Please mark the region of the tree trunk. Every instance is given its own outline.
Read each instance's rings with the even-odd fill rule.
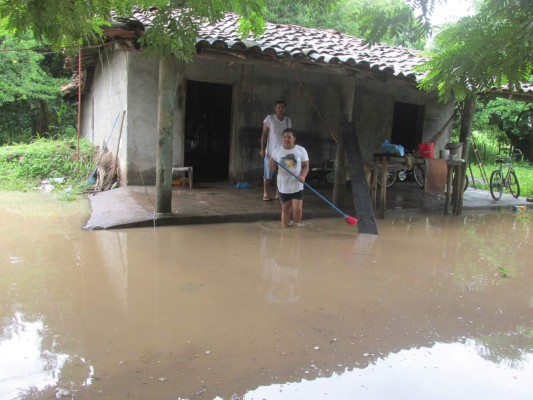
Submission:
[[[463,143],[462,154],[463,159],[468,162],[469,149],[470,145],[470,140],[472,132],[472,125],[476,102],[476,94],[469,94],[464,101],[464,109],[463,114],[461,119],[460,142]]]
[[[464,179],[468,162],[470,142],[472,131],[472,125],[476,102],[476,95],[472,93],[465,97],[463,114],[461,120],[460,142],[463,143],[462,154],[462,159],[465,160],[465,164],[462,168],[458,168],[458,172],[455,177],[455,181],[453,187],[457,189],[452,194],[452,201],[454,214],[459,216],[462,212],[463,199]]]
[[[158,137],[156,161],[156,213],[171,213],[172,197],[172,143],[173,137],[172,124],[175,101],[177,81],[177,74],[175,70],[175,58],[170,56],[160,58],[159,69],[159,88],[158,111]]]
[[[32,137],[49,137],[49,133],[50,113],[47,103],[43,100],[37,100],[33,105],[36,111],[33,113],[32,130]]]
[[[339,137],[343,138],[344,147],[348,163],[348,169],[351,183],[353,204],[358,220],[359,233],[372,234],[378,235],[378,230],[368,184],[365,178],[364,169],[357,133],[354,124],[349,122],[345,116],[341,124]]]

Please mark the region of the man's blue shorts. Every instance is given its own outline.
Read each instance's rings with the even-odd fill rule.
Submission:
[[[269,169],[269,158],[270,157],[266,156],[264,158],[264,179],[268,179],[269,180],[273,178],[275,171],[275,169]]]

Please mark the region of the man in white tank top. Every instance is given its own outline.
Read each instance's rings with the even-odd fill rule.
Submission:
[[[261,138],[260,156],[264,159],[263,201],[267,201],[271,200],[268,191],[274,171],[269,168],[269,161],[272,151],[283,144],[283,131],[288,128],[292,128],[292,122],[290,118],[285,115],[286,108],[286,104],[284,100],[279,100],[275,102],[275,114],[271,114],[266,117],[263,122],[263,128]],[[278,199],[279,195],[278,191],[276,190],[275,198]]]

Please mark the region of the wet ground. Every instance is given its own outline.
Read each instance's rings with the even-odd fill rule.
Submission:
[[[208,182],[210,183],[196,183],[191,191],[186,187],[176,187],[172,192],[172,214],[155,214],[156,204],[155,186],[129,186],[90,195],[91,215],[84,228],[89,230],[117,228],[180,225],[231,222],[245,222],[269,220],[280,220],[280,205],[278,201],[262,201],[262,186],[253,185],[245,189],[238,188],[236,184]],[[431,195],[420,189],[415,182],[399,181],[387,189],[387,201],[385,219],[410,216],[422,213],[428,215],[438,215],[444,212],[445,195]],[[499,201],[493,200],[489,192],[470,188],[464,192],[463,211],[484,210],[489,211],[510,210],[515,206],[533,207],[533,203],[529,202],[523,197],[516,199],[509,194],[504,194]],[[304,219],[328,217],[343,217],[325,201],[306,188],[304,198]],[[347,185],[343,204],[337,204],[341,211],[353,217],[357,217],[351,198],[351,188]],[[312,187],[328,200],[332,201],[332,185],[313,183]]]
[[[416,214],[378,220],[380,235],[362,235],[338,218],[309,218],[303,228],[280,229],[276,218],[251,222],[90,231],[82,230],[91,216],[88,200],[64,203],[39,193],[0,193],[0,356],[0,400],[9,399],[305,399],[530,399],[533,392],[533,247],[531,209],[516,214],[512,209],[467,211],[460,217]]]

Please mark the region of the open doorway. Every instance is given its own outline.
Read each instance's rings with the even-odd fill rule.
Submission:
[[[424,106],[408,103],[396,102],[394,108],[393,123],[391,139],[391,143],[395,144],[399,144],[403,146],[405,150],[418,150],[418,144],[422,141],[423,134]]]
[[[228,179],[229,169],[230,135],[231,125],[232,85],[227,85],[193,81],[187,81],[187,89],[185,123],[185,152],[184,157],[185,165],[194,167],[194,181],[221,181]]]

